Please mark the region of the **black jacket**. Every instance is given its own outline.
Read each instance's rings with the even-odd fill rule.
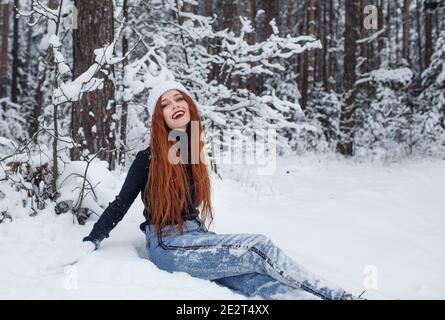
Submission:
[[[83,241],[91,241],[98,247],[100,243],[104,238],[108,238],[110,232],[123,218],[140,192],[142,201],[148,177],[150,154],[150,147],[146,149],[138,152],[135,159],[131,165],[123,185],[119,193],[104,211],[98,220],[94,225],[92,230],[88,236],[83,239]],[[182,210],[182,216],[184,220],[196,218],[199,214],[199,210],[190,204],[187,209]],[[150,223],[150,215],[145,208],[143,212],[145,220],[139,227],[144,233],[146,225]],[[194,199],[194,194],[193,179],[190,179],[190,185],[192,192],[192,199]]]

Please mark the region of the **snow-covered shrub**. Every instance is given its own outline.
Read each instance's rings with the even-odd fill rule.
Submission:
[[[366,149],[374,156],[378,158],[384,157],[389,158],[397,157],[407,152],[409,143],[411,141],[412,123],[412,112],[410,108],[407,104],[407,90],[412,80],[413,74],[409,68],[387,69],[382,69],[371,71],[371,81],[376,93],[376,98],[368,104],[358,105],[356,109],[357,127],[355,131],[355,141],[357,149]],[[361,154],[365,150],[359,150]]]
[[[445,31],[442,31],[436,43],[436,49],[432,56],[430,65],[422,74],[422,84],[424,89],[420,96],[421,100],[426,101],[420,128],[422,145],[427,146],[427,150],[433,153],[440,153],[443,155],[445,151]]]
[[[9,190],[8,195],[11,191],[18,194],[16,195],[21,197],[23,208],[29,208],[28,215],[36,215],[38,211],[42,210],[47,206],[47,202],[51,197],[52,190],[50,182],[51,180],[49,162],[33,162],[26,154],[22,153],[2,161],[1,166],[2,176],[0,180],[3,188],[8,189]],[[2,211],[8,212],[12,207]]]

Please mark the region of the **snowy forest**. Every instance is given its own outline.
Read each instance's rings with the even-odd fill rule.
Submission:
[[[271,235],[277,242],[310,267],[357,292],[363,291],[363,277],[379,269],[381,287],[369,285],[370,298],[444,298],[445,277],[439,272],[445,261],[440,245],[445,239],[444,205],[439,194],[445,184],[445,0],[70,0],[0,0],[0,257],[0,297],[76,298],[83,297],[121,297],[240,298],[236,293],[187,277],[171,278],[137,259],[144,256],[143,235],[135,231],[142,205],[129,211],[128,226],[119,226],[103,252],[96,252],[81,260],[69,255],[117,193],[133,157],[148,144],[151,116],[145,104],[155,83],[172,77],[185,85],[193,94],[206,131],[206,146],[215,185],[215,204],[220,220],[214,227],[223,232],[260,232]],[[272,176],[258,176],[246,166],[234,168],[219,164],[215,149],[225,148],[220,138],[225,129],[248,130],[275,128],[277,141],[278,172]],[[145,286],[156,288],[163,280],[169,284],[156,290],[129,290],[135,280],[128,274],[119,279],[111,271],[120,266],[132,268],[139,277],[146,275]],[[256,222],[243,229],[253,217],[267,218],[273,210],[278,212],[276,223]],[[294,237],[279,230],[278,223],[305,230]],[[236,228],[230,220],[242,210],[246,214]],[[294,248],[293,243],[310,237],[308,248]],[[27,286],[42,284],[43,279],[51,279],[34,292],[25,294]],[[342,251],[329,247],[332,238],[337,238]],[[409,266],[416,253],[425,258]],[[127,288],[122,294],[112,290],[118,285]],[[76,290],[66,290],[74,277]],[[414,270],[421,270],[422,276],[413,279]],[[407,267],[394,278],[401,264]],[[37,267],[31,271],[26,266],[30,262]],[[198,288],[192,293],[186,290],[191,286]],[[383,249],[398,253],[392,257]],[[314,229],[320,240],[310,235]],[[349,255],[361,251],[353,260]],[[369,257],[362,250],[367,246]]]

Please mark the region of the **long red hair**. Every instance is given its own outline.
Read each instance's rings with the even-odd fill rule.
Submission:
[[[148,179],[144,191],[144,205],[151,217],[150,223],[154,225],[156,234],[160,235],[160,230],[167,224],[173,225],[178,224],[182,235],[184,228],[184,221],[181,215],[182,210],[188,207],[188,203],[200,211],[199,217],[205,228],[206,221],[213,221],[213,211],[211,203],[211,186],[205,158],[204,143],[200,138],[203,129],[196,105],[188,95],[180,90],[178,90],[188,104],[190,112],[190,121],[187,125],[189,164],[172,164],[168,159],[168,151],[177,141],[169,141],[168,136],[170,129],[165,122],[161,105],[161,97],[157,101],[153,115],[150,133],[150,158]],[[191,139],[198,137],[199,143],[200,160],[196,164],[190,162],[191,148]],[[191,121],[198,121],[199,134],[192,137],[191,132]],[[189,187],[189,178],[193,180],[194,193],[195,197],[192,200],[192,191]]]

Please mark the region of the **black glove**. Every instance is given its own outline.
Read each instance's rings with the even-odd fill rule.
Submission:
[[[95,251],[96,250],[98,249],[100,245],[100,241],[89,236],[83,238],[83,242],[89,241],[93,243],[95,247]]]

